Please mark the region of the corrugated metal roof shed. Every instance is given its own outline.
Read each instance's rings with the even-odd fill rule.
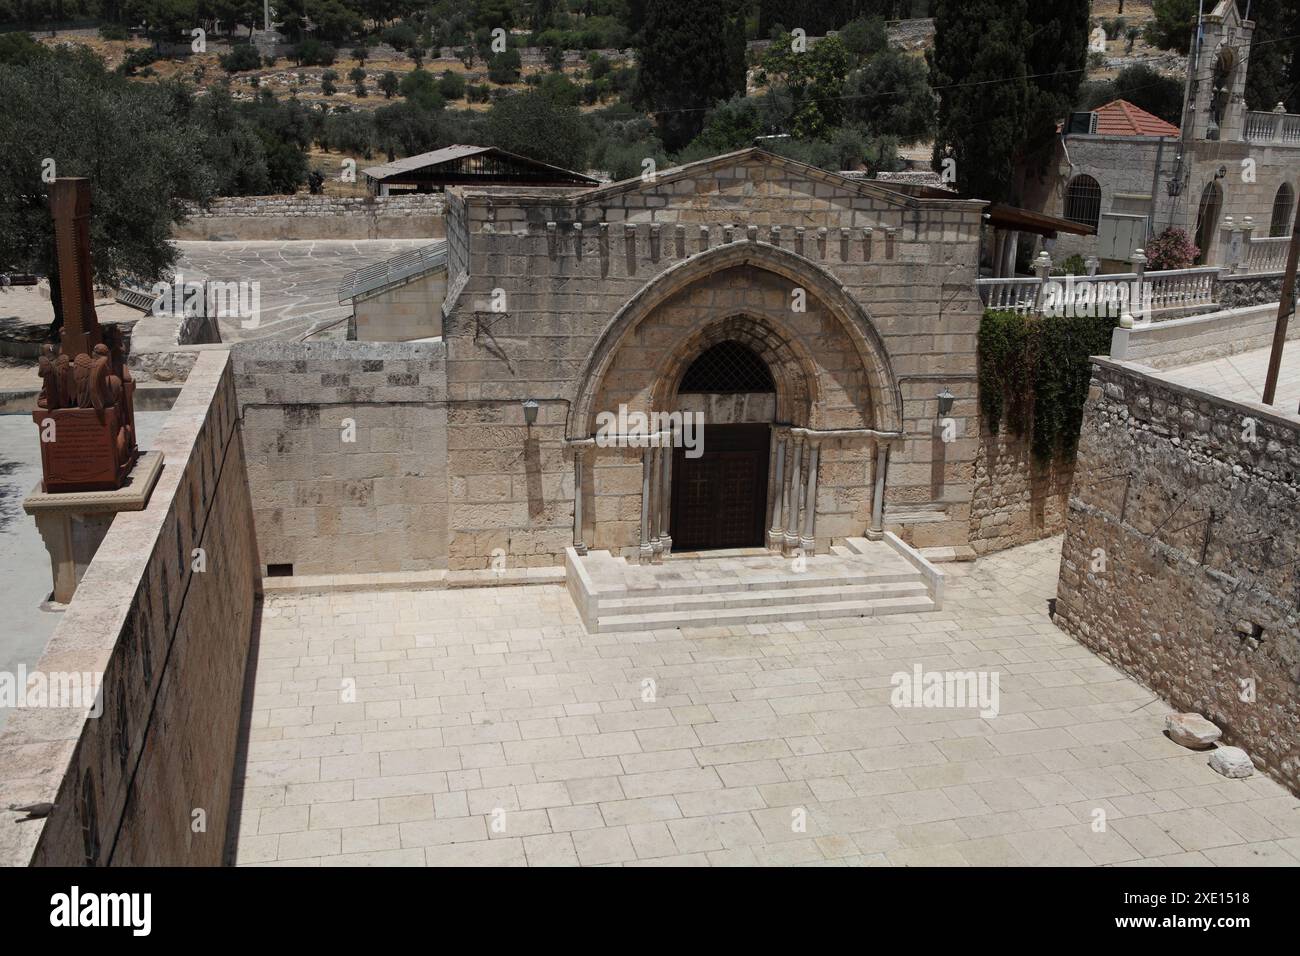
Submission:
[[[452,145],[443,148],[364,169],[363,173],[370,182],[388,185],[410,185],[433,188],[461,184],[491,184],[495,182],[514,185],[597,185],[599,180],[492,146]]]

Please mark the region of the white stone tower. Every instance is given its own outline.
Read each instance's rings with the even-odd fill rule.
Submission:
[[[1254,22],[1242,19],[1234,0],[1221,0],[1213,10],[1201,17],[1199,41],[1193,37],[1189,58],[1190,82],[1183,114],[1184,137],[1194,140],[1240,140],[1243,136],[1246,108],[1244,94]],[[1268,108],[1257,104],[1257,108]]]

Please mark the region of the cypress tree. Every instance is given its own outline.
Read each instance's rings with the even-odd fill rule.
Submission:
[[[655,115],[664,146],[672,152],[681,148],[702,130],[708,107],[744,91],[744,36],[739,4],[734,0],[706,3],[695,0],[647,0],[638,53],[638,100]]]

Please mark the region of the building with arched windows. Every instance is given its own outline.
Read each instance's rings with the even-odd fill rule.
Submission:
[[[1098,257],[1102,271],[1128,271],[1135,250],[1146,248],[1152,238],[1171,226],[1183,229],[1199,247],[1195,264],[1250,271],[1280,270],[1295,211],[1294,197],[1300,175],[1300,115],[1286,113],[1282,104],[1247,104],[1244,97],[1254,23],[1243,19],[1232,0],[1223,0],[1201,19],[1200,39],[1191,48],[1181,126],[1175,126],[1121,99],[1064,119],[1048,171],[1026,169],[1021,180],[1025,207],[1095,227],[1095,236],[1061,235],[1050,250],[1055,262],[1074,254]]]

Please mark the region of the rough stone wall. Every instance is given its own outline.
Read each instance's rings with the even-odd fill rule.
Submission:
[[[173,238],[179,240],[281,240],[439,238],[444,236],[442,217],[445,203],[442,194],[420,194],[408,196],[371,197],[299,196],[225,197],[215,199],[208,210],[194,210],[191,217],[174,229]]]
[[[1280,302],[1283,275],[1277,274],[1220,276],[1218,288],[1218,301],[1224,308],[1229,309]]]
[[[1069,492],[1074,471],[1073,465],[1053,462],[1045,468],[1034,461],[1028,439],[1012,435],[1004,421],[997,436],[981,423],[981,439],[976,459],[971,516],[970,544],[978,554],[986,554],[1062,533],[1065,526]]]
[[[15,711],[0,737],[0,804],[53,803],[56,809],[41,823],[19,823],[11,813],[0,828],[0,865],[217,865],[222,861],[246,661],[258,587],[255,540],[229,355],[210,351],[201,356],[155,444],[166,462],[145,511],[118,513],[39,663],[41,671],[102,671],[103,715],[91,719],[81,707]],[[196,811],[203,811],[203,832],[195,832]]]
[[[447,543],[447,415],[442,343],[322,343],[241,343],[234,351],[240,412],[243,423],[261,565],[292,565],[294,575],[423,570],[446,567]]]
[[[1058,587],[1057,622],[1080,641],[1143,682],[1178,709],[1199,712],[1223,728],[1225,741],[1246,748],[1260,768],[1300,791],[1300,577],[1300,420],[1190,389],[1127,363],[1097,360],[1085,414],[1076,479],[1072,492]]]
[[[900,387],[907,440],[894,451],[886,501],[937,507],[939,520],[900,528],[918,545],[966,543],[976,438],[975,348],[981,308],[973,286],[980,204],[960,201],[917,201],[789,162],[754,153],[661,173],[656,182],[622,184],[595,190],[468,190],[449,193],[449,291],[445,310],[449,401],[478,403],[513,477],[521,486],[564,488],[562,472],[572,481],[571,453],[553,462],[545,444],[538,451],[549,481],[531,480],[522,450],[530,439],[519,409],[526,398],[540,402],[539,422],[559,422],[578,394],[588,359],[618,311],[673,266],[731,243],[766,244],[803,257],[862,307],[882,340]],[[530,524],[511,541],[523,554],[548,554],[573,504],[530,494],[513,500],[516,506],[529,501]],[[461,520],[454,491],[451,507],[452,565],[484,567],[490,556],[478,523],[485,513],[475,506],[472,520]],[[958,398],[953,412],[963,437],[937,452],[932,428],[937,415],[935,396],[946,384]],[[469,449],[451,448],[449,466],[453,479],[480,473]],[[587,509],[599,521],[613,507],[630,516],[630,506],[601,503],[599,486]],[[492,310],[494,289],[505,292],[506,311]],[[864,447],[856,452],[864,463],[872,453]],[[946,480],[935,482],[936,461]],[[719,313],[734,304],[718,300]]]

